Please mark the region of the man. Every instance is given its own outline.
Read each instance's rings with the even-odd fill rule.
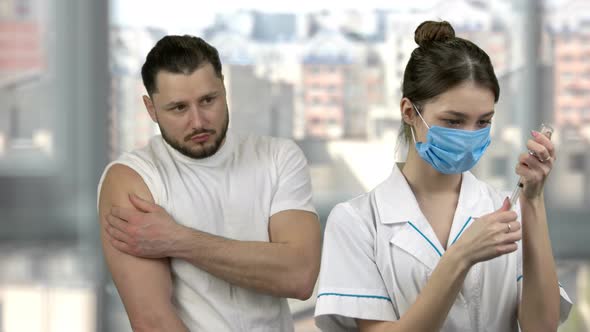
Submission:
[[[285,297],[304,299],[310,298],[319,271],[320,251],[320,233],[318,220],[311,202],[311,185],[306,161],[300,149],[290,140],[248,135],[240,136],[228,129],[229,117],[220,59],[217,50],[201,39],[190,36],[167,36],[160,40],[149,53],[142,68],[142,78],[148,94],[142,98],[150,116],[158,125],[162,134],[152,138],[146,147],[123,155],[107,167],[99,185],[99,213],[104,254],[134,331],[292,331],[293,325]]]

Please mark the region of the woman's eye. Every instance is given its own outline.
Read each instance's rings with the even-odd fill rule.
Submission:
[[[480,119],[479,124],[481,127],[485,127],[491,124],[492,121],[490,120],[481,120]]]
[[[452,126],[456,126],[461,124],[462,122],[462,120],[450,119],[446,119],[444,120],[448,125]]]

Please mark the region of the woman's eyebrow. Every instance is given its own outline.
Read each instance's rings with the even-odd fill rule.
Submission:
[[[465,113],[452,110],[448,110],[443,112],[444,113],[447,115],[451,115],[460,118],[466,118],[469,116]],[[491,110],[493,111],[491,111],[480,116],[480,118],[483,118],[494,115],[495,111]]]
[[[451,115],[460,118],[465,118],[468,116],[464,113],[452,110],[448,110],[443,112],[444,113],[447,115]]]

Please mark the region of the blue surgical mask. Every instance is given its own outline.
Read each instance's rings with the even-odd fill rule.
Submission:
[[[491,142],[489,126],[485,128],[473,131],[448,128],[436,126],[430,127],[425,121],[417,108],[413,105],[414,108],[424,123],[428,127],[427,142],[417,142],[412,127],[411,130],[418,154],[427,162],[439,172],[445,174],[458,174],[469,170],[475,166]]]

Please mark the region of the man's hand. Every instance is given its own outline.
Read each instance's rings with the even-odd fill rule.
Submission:
[[[176,223],[170,215],[160,206],[142,199],[133,194],[128,196],[131,203],[137,210],[119,207],[113,207],[106,218],[108,224],[105,226],[109,242],[117,249],[128,254],[135,256],[149,258],[159,258],[168,257],[178,235],[182,231],[183,226]]]

